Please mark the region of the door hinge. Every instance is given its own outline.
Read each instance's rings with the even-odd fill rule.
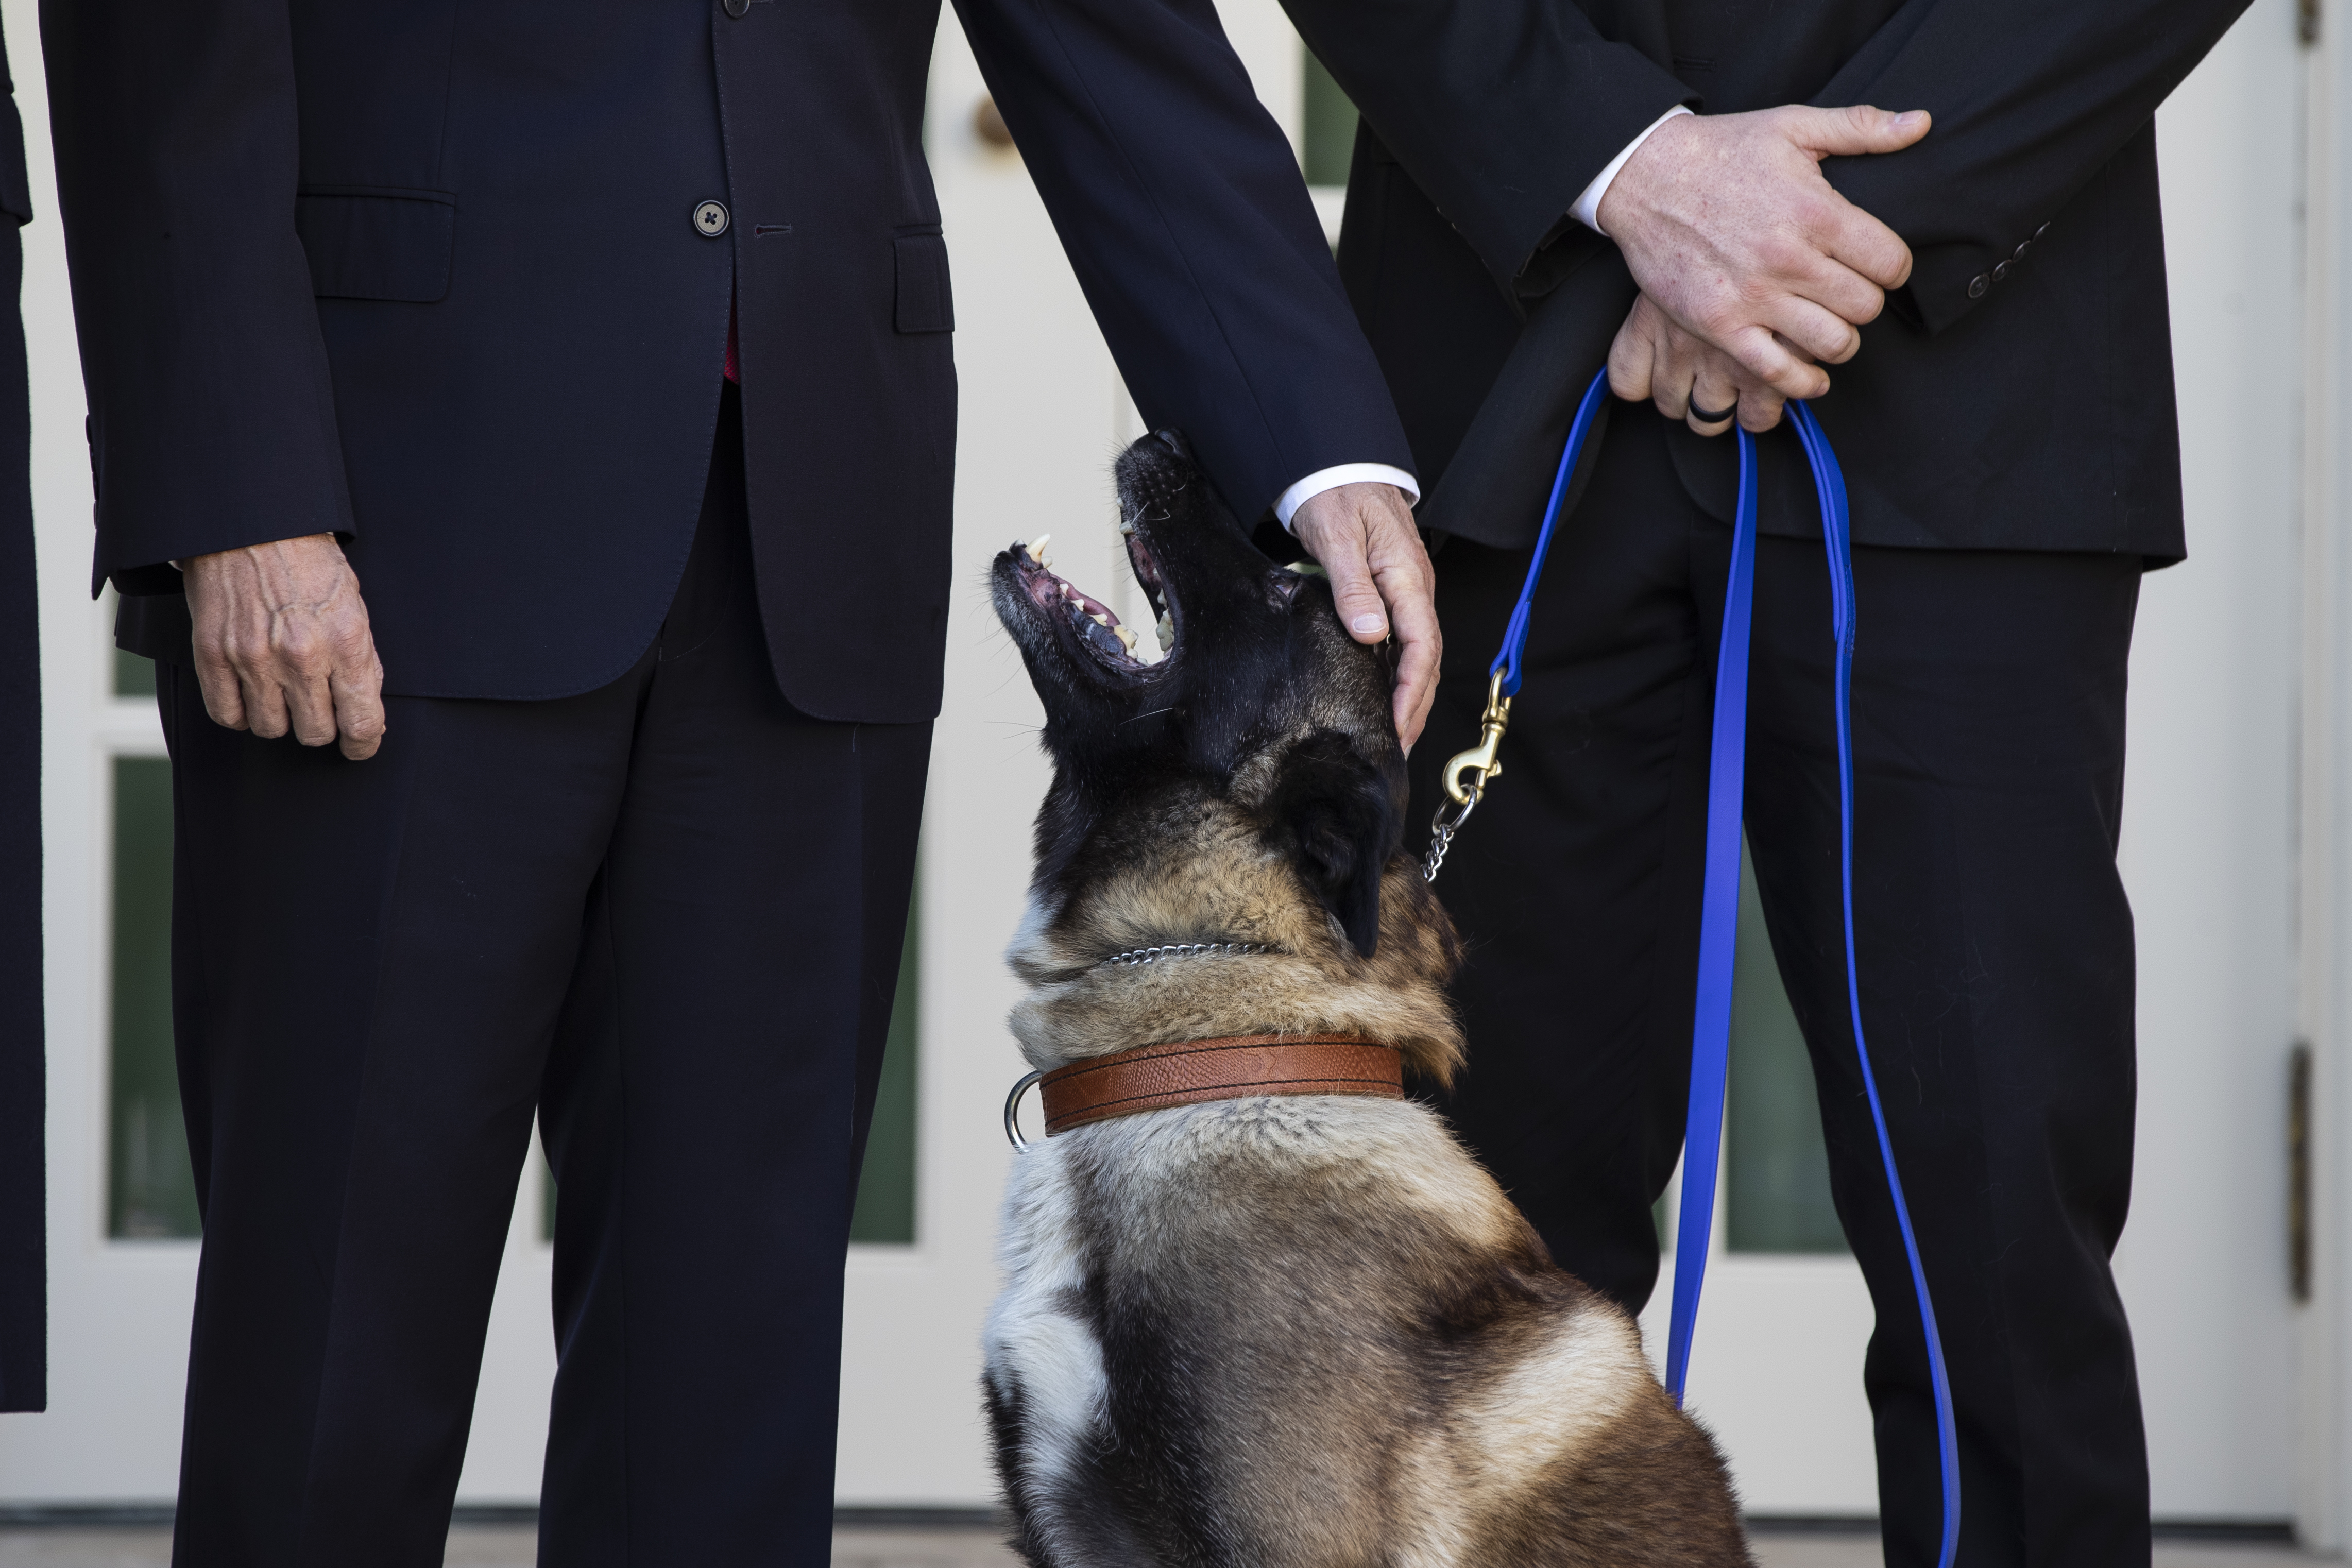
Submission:
[[[2290,1052],[2286,1136],[2287,1171],[2287,1260],[2291,1297],[2298,1305],[2309,1302],[2312,1293],[2311,1217],[2311,1162],[2310,1141],[2313,1062],[2310,1045],[2299,1041]]]

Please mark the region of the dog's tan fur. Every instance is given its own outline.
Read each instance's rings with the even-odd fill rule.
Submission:
[[[1034,910],[1006,956],[1030,991],[1012,1013],[1012,1027],[1031,1064],[1042,1069],[1141,1045],[1258,1032],[1337,1031],[1361,1034],[1399,1047],[1410,1070],[1434,1082],[1449,1082],[1462,1058],[1463,1037],[1443,989],[1458,959],[1453,931],[1414,868],[1401,861],[1384,875],[1380,945],[1374,957],[1361,957],[1334,931],[1328,915],[1307,903],[1289,868],[1265,850],[1258,831],[1221,802],[1168,813],[1163,853],[1082,890],[1070,909]],[[1115,953],[1197,940],[1271,944],[1271,954],[1175,958],[1139,967],[1101,963]]]
[[[1139,1282],[1183,1318],[1219,1325],[1221,1368],[1200,1369],[1231,1491],[1224,1508],[1266,1565],[1727,1564],[1748,1562],[1711,1447],[1664,1399],[1624,1313],[1552,1268],[1525,1220],[1425,1106],[1365,1099],[1304,1097],[1221,1102],[1106,1121],[1028,1149],[1017,1162],[1004,1215],[1005,1294],[991,1321],[991,1378],[1032,1383],[1038,1350],[1066,1355],[1087,1334],[1066,1310],[1086,1269]],[[1125,878],[1063,911],[1033,910],[1009,956],[1033,987],[1012,1018],[1025,1056],[1039,1068],[1159,1041],[1274,1031],[1343,1030],[1405,1043],[1415,1064],[1450,1070],[1462,1044],[1441,988],[1454,960],[1453,931],[1408,861],[1390,868],[1379,957],[1360,959],[1277,867],[1247,856],[1242,836],[1204,833],[1148,877]],[[1450,1300],[1499,1276],[1542,1289],[1482,1324],[1475,1352],[1448,1373],[1443,1403],[1433,1403],[1421,1352]],[[1062,1517],[1045,1486],[1030,1506],[1027,1528],[1039,1561],[1068,1565],[1183,1559],[1113,1555]],[[1100,955],[1185,940],[1273,942],[1286,952],[1095,967]],[[1101,1440],[1108,1391],[1097,1351],[1071,1428],[1034,1456],[1066,1474],[1055,1451]]]
[[[1654,1379],[1628,1315],[1555,1266],[1523,1217],[1425,1104],[1363,1097],[1305,1096],[1216,1101],[1098,1121],[1024,1149],[1013,1165],[1001,1236],[1005,1283],[986,1331],[987,1393],[1019,1549],[1035,1568],[1230,1564],[1237,1568],[1639,1568],[1749,1563],[1722,1461]],[[1378,869],[1377,942],[1366,902],[1330,887],[1343,855],[1300,846],[1380,791],[1347,793],[1350,754],[1367,780],[1396,777],[1381,669],[1339,630],[1327,597],[1283,626],[1294,687],[1255,712],[1222,773],[1174,752],[1167,768],[1103,769],[1069,742],[1040,827],[1041,873],[1008,958],[1029,989],[1011,1020],[1024,1055],[1039,1069],[1148,1044],[1272,1032],[1349,1032],[1394,1042],[1421,1078],[1443,1081],[1462,1063],[1463,1039],[1444,992],[1460,955],[1452,925],[1383,821],[1389,858]],[[1033,581],[999,562],[999,603],[1055,712],[1055,652],[1017,599]],[[1336,769],[1342,805],[1298,827],[1292,791]],[[1206,952],[1134,965],[1114,956],[1174,943],[1266,943],[1271,952]],[[1130,501],[1171,466],[1135,475],[1133,452],[1120,473]]]

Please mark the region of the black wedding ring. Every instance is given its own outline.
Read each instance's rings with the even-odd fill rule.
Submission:
[[[1688,416],[1691,420],[1704,424],[1721,423],[1731,419],[1736,416],[1738,406],[1737,401],[1730,406],[1719,411],[1712,411],[1700,408],[1693,399],[1688,407]]]

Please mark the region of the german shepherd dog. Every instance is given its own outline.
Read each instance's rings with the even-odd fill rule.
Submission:
[[[1750,1563],[1722,1459],[1653,1377],[1629,1315],[1556,1266],[1529,1226],[1427,1106],[1413,1100],[1311,1094],[1223,1100],[1097,1121],[1025,1148],[1015,1160],[1002,1221],[1003,1286],[985,1329],[985,1397],[1017,1550],[1035,1568],[1442,1568]],[[1010,1020],[1025,1057],[1039,1070],[1147,1045],[1251,1034],[1347,1032],[1393,1045],[1421,1080],[1446,1083],[1464,1048],[1444,990],[1459,955],[1453,926],[1401,844],[1407,790],[1384,653],[1346,635],[1320,576],[1279,566],[1252,544],[1171,433],[1139,440],[1116,465],[1129,555],[1160,621],[1164,659],[1141,663],[1114,616],[1018,544],[992,563],[992,596],[1042,697],[1055,777],[1037,820],[1032,900],[1007,957],[1029,990]]]

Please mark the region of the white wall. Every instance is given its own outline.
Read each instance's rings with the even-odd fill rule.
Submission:
[[[996,1280],[992,1258],[996,1205],[1010,1152],[998,1121],[1004,1092],[1025,1068],[1003,1023],[1017,994],[1000,955],[1018,919],[1029,866],[1029,826],[1049,777],[1034,740],[1043,717],[1018,655],[987,607],[986,564],[1007,543],[1052,531],[1055,562],[1081,581],[1107,581],[1114,538],[1108,479],[1116,374],[1018,154],[980,142],[971,122],[985,88],[952,16],[944,19],[932,72],[929,152],[954,263],[961,405],[954,555],[957,587],[950,616],[946,695],[937,731],[922,852],[922,964],[919,1246],[912,1257],[860,1258],[850,1278],[839,1490],[845,1501],[984,1504],[993,1496],[980,1415],[978,1332]]]
[[[2294,1471],[2298,1530],[2306,1541],[2340,1552],[2352,1542],[2352,988],[2345,984],[2352,931],[2352,445],[2345,439],[2352,408],[2352,48],[2345,16],[2331,7],[2322,15],[2318,46],[2308,53],[2305,83],[2304,187],[2307,203],[2301,286],[2302,319],[2299,597],[2301,647],[2297,937],[2299,1022],[2313,1048],[2313,1300],[2295,1313],[2297,1438]]]
[[[2132,1215],[2116,1263],[2137,1342],[2148,1429],[2154,1507],[2158,1517],[2290,1516],[2294,1504],[2293,1339],[2285,1262],[2284,1119],[2287,1052],[2295,1036],[2293,935],[2296,691],[2295,506],[2299,65],[2292,0],[2260,0],[2158,114],[2190,560],[2145,579],[2134,651],[2122,863],[2138,933],[2139,1128]]]
[[[952,16],[944,17],[931,75],[929,152],[954,260],[961,392],[955,557],[959,588],[950,611],[947,680],[924,827],[919,1247],[862,1250],[850,1267],[838,1494],[847,1503],[986,1504],[993,1496],[978,1405],[978,1329],[996,1284],[992,1256],[996,1205],[1009,1152],[997,1121],[1004,1092],[1025,1068],[1002,1022],[1018,994],[1000,955],[1017,921],[1030,866],[1029,826],[1049,778],[1034,736],[1043,717],[1018,656],[988,608],[984,574],[989,558],[1012,541],[1053,532],[1057,565],[1129,613],[1116,585],[1127,578],[1108,468],[1121,444],[1139,433],[1111,361],[1017,153],[987,146],[973,134],[971,113],[986,89]],[[1302,109],[1297,37],[1274,0],[1226,0],[1220,10],[1262,100],[1297,139]]]

